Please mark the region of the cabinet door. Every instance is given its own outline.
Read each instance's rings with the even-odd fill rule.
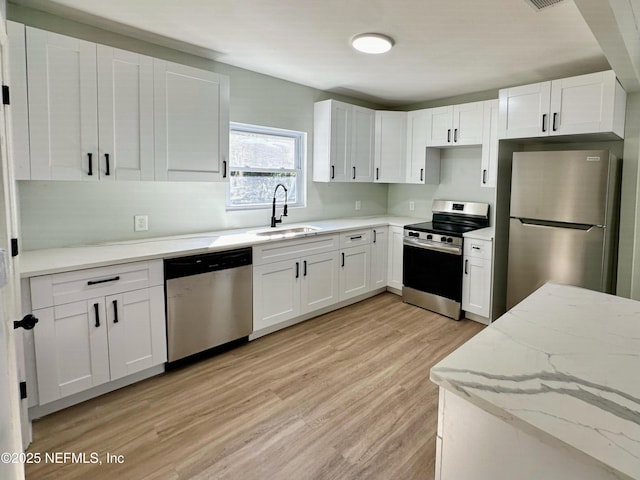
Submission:
[[[465,263],[463,281],[463,292],[462,309],[469,312],[488,318],[490,316],[491,274],[491,261],[486,259],[472,256],[465,258]]]
[[[408,112],[407,123],[407,139],[406,182],[419,184],[424,183],[426,158],[427,134],[427,123],[428,110],[417,110]]]
[[[306,313],[335,304],[339,301],[339,275],[338,252],[334,251],[310,256],[302,259],[301,306],[301,313]]]
[[[351,174],[351,180],[358,182],[372,182],[374,177],[374,144],[375,122],[375,111],[365,108],[356,106],[352,106],[351,131],[351,147],[350,151],[351,165],[351,172],[346,172]]]
[[[388,253],[388,227],[377,227],[372,230],[371,257],[371,264],[370,268],[371,278],[371,282],[370,286],[372,290],[384,287],[386,287],[387,283]]]
[[[484,102],[474,102],[470,103],[457,105],[453,106],[453,128],[452,145],[478,145],[482,143],[483,137]]]
[[[481,174],[481,187],[496,187],[498,163],[498,149],[499,145],[498,140],[498,100],[489,100],[484,103],[484,129],[482,147]]]
[[[97,45],[99,136],[99,156],[97,162],[102,180],[154,180],[153,80],[153,60],[149,57],[101,45]]]
[[[269,327],[298,316],[301,312],[300,280],[302,264],[299,259],[256,266],[253,269],[253,330],[255,331]]]
[[[551,119],[550,135],[561,135],[587,133],[609,132],[613,130],[613,124],[616,80],[614,71],[608,71],[556,80],[551,83],[551,107],[550,111]]]
[[[376,124],[375,133],[375,181],[386,183],[404,183],[405,179],[406,144],[407,112],[381,111],[375,113]]]
[[[160,286],[148,288],[106,297],[106,318],[108,334],[110,375],[112,381],[160,364],[166,361],[166,332],[164,312],[164,288]]]
[[[350,166],[351,130],[351,112],[352,106],[341,102],[331,101],[330,135],[329,176],[330,181],[339,182],[345,182],[349,179],[347,172]]]
[[[371,252],[370,245],[363,245],[361,246],[348,248],[341,251],[340,286],[340,300],[351,298],[368,292],[370,284],[370,256]]]
[[[402,227],[393,226],[389,227],[389,232],[388,276],[387,285],[399,291],[402,290],[403,284],[403,246],[404,230]]]
[[[92,299],[33,311],[40,321],[34,332],[39,403],[45,404],[107,382],[109,378],[109,357],[104,297]]]
[[[428,109],[427,124],[427,146],[439,147],[451,145],[453,140],[453,106],[446,106]]]
[[[544,82],[535,84],[516,87],[500,90],[499,95],[499,138],[503,139],[548,136],[551,125],[549,115],[551,88],[551,82]]]
[[[99,170],[97,165],[98,147],[97,90],[96,65],[96,44],[33,28],[27,26],[27,65],[28,79],[31,167],[31,178],[35,180],[99,180]]]
[[[31,176],[29,141],[26,59],[26,40],[25,25],[7,20],[6,24],[8,39],[8,56],[11,93],[11,133],[15,180],[29,180]]]
[[[155,129],[155,179],[174,181],[217,181],[227,178],[228,161],[229,123],[228,113],[229,103],[229,81],[228,77],[207,71],[154,59],[154,107]]]

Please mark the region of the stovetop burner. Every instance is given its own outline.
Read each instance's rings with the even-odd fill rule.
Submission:
[[[403,228],[406,230],[411,230],[428,233],[432,233],[442,235],[457,236],[461,236],[465,233],[483,227],[479,227],[474,225],[466,225],[444,222],[435,222],[424,222],[415,224],[407,225]]]
[[[410,230],[441,235],[446,235],[454,237],[462,237],[464,233],[481,228],[487,227],[489,223],[488,211],[489,205],[477,203],[434,200],[433,205],[433,220],[430,222],[423,222],[404,226],[404,230]]]

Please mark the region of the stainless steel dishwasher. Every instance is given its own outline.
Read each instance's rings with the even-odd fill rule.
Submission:
[[[227,251],[170,259],[164,261],[167,320],[168,361],[172,362],[248,336],[252,331],[252,248],[243,248]]]

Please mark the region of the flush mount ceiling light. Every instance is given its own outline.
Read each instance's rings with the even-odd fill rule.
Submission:
[[[393,39],[385,35],[376,33],[365,33],[354,36],[351,41],[353,48],[361,52],[371,54],[379,54],[384,53],[390,50],[394,43]]]

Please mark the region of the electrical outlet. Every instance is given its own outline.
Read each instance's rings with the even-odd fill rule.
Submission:
[[[409,209],[410,211],[414,211],[415,209],[415,202],[413,201],[409,201]]]
[[[135,215],[134,218],[134,231],[138,232],[139,231],[148,231],[148,215]]]
[[[355,203],[355,209],[356,211],[361,210],[361,202],[360,200],[356,200]]]

